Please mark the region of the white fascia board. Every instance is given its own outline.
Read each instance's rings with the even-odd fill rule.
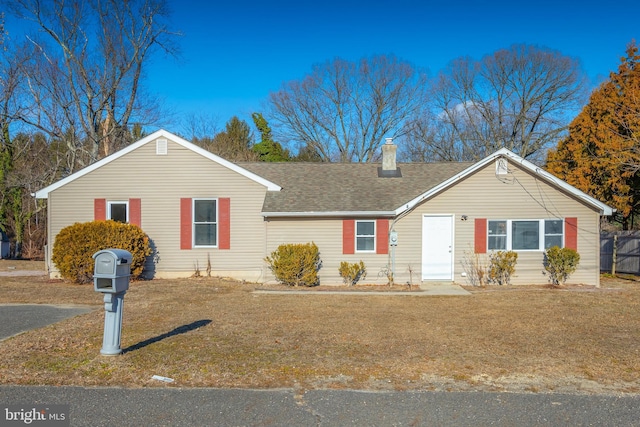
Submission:
[[[374,218],[387,217],[394,217],[397,213],[394,211],[328,211],[326,212],[323,211],[319,212],[262,212],[262,216],[266,218],[269,217],[316,217],[320,218],[333,217],[352,217],[356,218],[370,217]]]
[[[503,155],[511,160],[520,164],[534,173],[540,176],[545,180],[552,183],[558,187],[571,194],[577,198],[582,200],[589,205],[599,210],[601,215],[610,216],[617,210],[594,198],[541,168],[506,149],[502,149],[491,157],[494,158],[499,154]],[[504,150],[504,154],[500,152]]]
[[[48,186],[37,191],[32,195],[39,199],[44,199],[48,198],[49,193],[91,172],[112,161],[117,159],[151,141],[161,136],[161,131],[157,131],[138,141],[84,168]]]
[[[542,169],[505,148],[503,148],[488,156],[464,170],[396,209],[396,215],[399,215],[414,208],[419,203],[435,195],[448,188],[467,176],[484,167],[499,157],[505,157],[515,162],[520,164],[534,174],[538,175],[546,181],[560,188],[591,206],[599,211],[601,215],[611,216],[616,210],[592,197]]]
[[[395,214],[400,215],[413,209],[418,204],[424,200],[437,194],[453,185],[457,182],[481,167],[479,162],[468,168],[441,183],[396,209]]]
[[[282,187],[257,175],[241,167],[234,163],[229,161],[206,150],[192,143],[174,135],[167,133],[167,138],[221,165],[266,187],[268,191],[280,191]]]
[[[124,148],[115,153],[100,160],[83,169],[31,194],[38,199],[44,199],[48,198],[49,193],[101,167],[106,164],[111,162],[144,145],[159,138],[166,138],[225,167],[246,177],[266,187],[268,191],[280,191],[281,187],[225,159],[207,151],[188,141],[162,129],[159,130]]]

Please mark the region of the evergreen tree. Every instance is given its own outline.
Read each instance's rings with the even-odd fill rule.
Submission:
[[[252,151],[253,141],[253,136],[249,124],[235,116],[226,123],[225,130],[215,135],[211,144],[207,144],[207,149],[220,156],[232,161],[256,161],[257,155]]]
[[[633,227],[633,218],[640,208],[640,106],[640,58],[637,45],[633,42],[627,46],[626,57],[622,58],[617,71],[611,73],[609,79],[593,92],[588,103],[569,126],[569,135],[558,143],[557,148],[549,151],[547,158],[547,170],[590,195],[614,207],[618,212],[618,219],[626,230]]]
[[[252,150],[258,155],[260,161],[271,162],[279,162],[291,160],[288,150],[284,149],[278,142],[273,141],[272,137],[272,133],[267,121],[261,113],[252,113],[252,118],[256,127],[261,134],[261,141],[253,146]]]

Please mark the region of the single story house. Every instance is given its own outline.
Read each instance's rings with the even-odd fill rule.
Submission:
[[[213,275],[264,283],[275,280],[264,259],[282,243],[316,243],[323,263],[319,272],[321,284],[341,284],[338,268],[342,261],[366,263],[368,283],[386,283],[386,271],[393,270],[396,283],[454,282],[464,284],[469,280],[464,266],[473,259],[486,260],[492,250],[514,250],[519,254],[512,284],[548,284],[543,265],[544,249],[556,245],[577,249],[582,259],[570,282],[599,285],[600,216],[612,214],[614,210],[504,148],[475,163],[396,163],[396,146],[389,140],[384,144],[382,164],[230,162],[162,129],[34,194],[37,198],[48,200],[48,235],[47,260],[50,276],[57,277],[56,266],[51,263],[52,244],[61,229],[74,223],[108,218],[138,224],[150,238],[154,250],[145,267],[147,278],[189,277],[197,265],[204,270],[209,258]]]

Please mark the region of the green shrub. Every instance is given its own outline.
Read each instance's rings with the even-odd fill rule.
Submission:
[[[62,229],[56,238],[53,248],[52,260],[56,265],[62,277],[77,283],[90,283],[93,279],[94,263],[93,254],[103,249],[114,248],[126,250],[132,254],[131,273],[131,280],[137,279],[142,273],[146,257],[152,253],[148,237],[138,226],[109,220],[107,221],[95,221],[83,223],[76,223]]]
[[[490,258],[489,273],[489,280],[500,285],[510,284],[511,277],[515,271],[515,266],[517,261],[518,253],[511,251],[498,251],[491,254]]]
[[[580,256],[575,250],[568,248],[560,248],[557,246],[553,246],[545,251],[544,267],[549,275],[549,278],[554,286],[563,285],[569,277],[569,276],[575,272],[580,260]]]
[[[318,272],[320,265],[320,259],[318,247],[313,243],[305,244],[282,244],[265,259],[278,281],[289,286],[315,286],[319,284]]]
[[[366,268],[364,263],[361,259],[360,262],[351,264],[347,262],[341,262],[339,269],[340,276],[343,278],[345,284],[352,286],[356,284],[360,279],[364,279],[366,276]]]

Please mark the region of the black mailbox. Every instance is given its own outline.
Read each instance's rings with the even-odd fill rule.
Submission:
[[[125,292],[129,286],[130,268],[132,260],[132,254],[126,250],[116,249],[106,249],[96,252],[93,256],[95,261],[94,268],[94,288],[96,292],[111,293],[118,293]]]

